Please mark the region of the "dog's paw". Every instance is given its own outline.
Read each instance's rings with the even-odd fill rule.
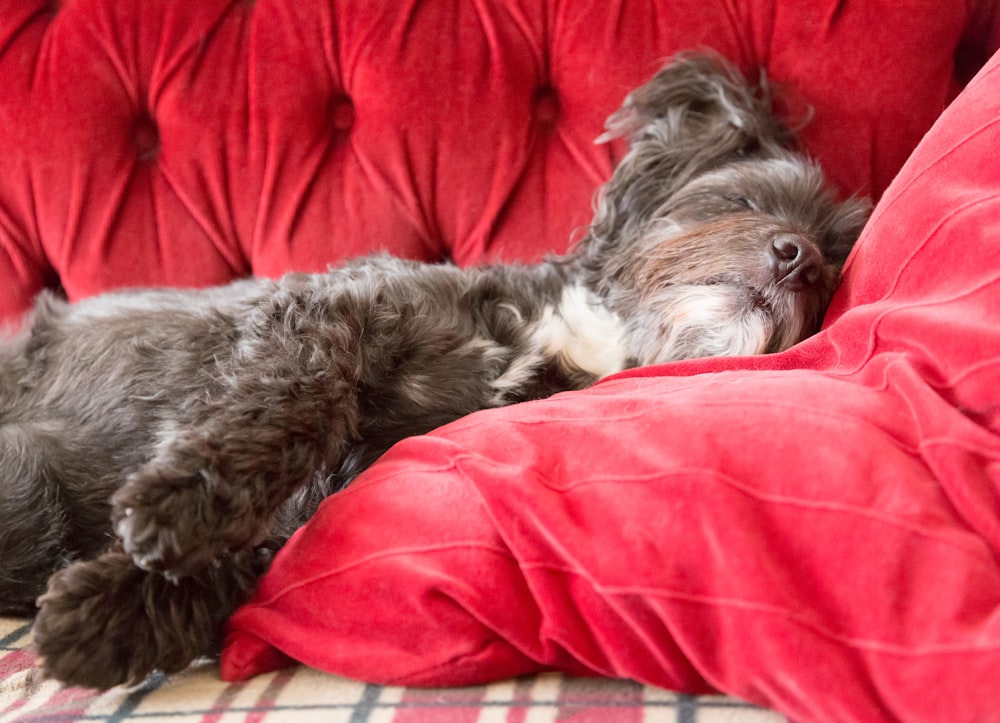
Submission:
[[[257,518],[245,494],[228,486],[209,470],[203,468],[187,471],[150,464],[131,476],[112,498],[112,522],[125,550],[140,568],[163,573],[173,579],[195,573],[216,561],[223,554],[248,547],[259,538]]]
[[[203,508],[200,485],[186,487],[161,480],[150,481],[147,474],[139,473],[131,478],[112,498],[112,524],[125,550],[139,567],[173,575],[188,574],[206,566],[218,553],[200,531],[199,511]]]
[[[177,669],[177,662],[160,651],[161,640],[147,616],[145,596],[141,593],[142,576],[149,574],[135,567],[126,555],[103,555],[98,560],[75,563],[50,577],[48,591],[38,599],[39,608],[33,628],[34,644],[39,656],[38,664],[45,676],[75,686],[105,689],[121,684],[136,684],[145,679],[164,659]]]
[[[75,563],[51,576],[47,592],[40,597],[33,635],[43,675],[73,685],[105,689],[120,684],[138,684],[154,672],[169,674],[182,670],[196,659],[216,656],[220,650],[224,623],[234,610],[245,601],[268,566],[279,541],[274,541],[222,559],[219,565],[174,582],[157,573],[142,570],[133,564],[131,557],[119,551],[106,552],[95,559]]]

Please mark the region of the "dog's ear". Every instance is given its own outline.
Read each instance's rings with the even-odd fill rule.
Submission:
[[[756,85],[750,84],[730,62],[715,54],[685,52],[677,55],[644,85],[629,93],[620,109],[606,120],[605,131],[595,142],[602,143],[619,137],[628,139],[632,148],[648,144],[671,156],[678,171],[693,162],[697,165],[716,165],[734,155],[765,154],[788,146],[792,136],[789,130],[775,118],[772,106],[772,92],[766,77],[762,74]]]
[[[591,235],[610,240],[628,232],[624,225],[642,225],[658,210],[674,191],[693,177],[734,158],[751,155],[768,156],[786,147],[792,138],[791,132],[774,118],[771,106],[771,94],[765,79],[755,86],[748,83],[733,66],[720,57],[698,53],[683,53],[678,55],[645,84],[628,95],[621,108],[607,120],[605,133],[596,140],[601,143],[621,136],[629,141],[630,148],[610,180],[598,193]]]

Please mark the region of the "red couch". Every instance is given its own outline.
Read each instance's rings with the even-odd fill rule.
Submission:
[[[235,679],[296,660],[364,680],[427,685],[461,684],[550,669],[627,678],[689,692],[720,690],[806,720],[998,720],[993,693],[1000,656],[1000,258],[995,249],[1000,233],[1000,59],[994,59],[925,137],[935,120],[1000,46],[1000,2],[862,1],[852,3],[514,0],[318,3],[305,0],[3,0],[0,17],[0,316],[13,323],[46,285],[77,298],[127,284],[214,284],[247,274],[318,268],[375,248],[429,260],[529,259],[564,247],[589,218],[590,198],[622,150],[592,144],[609,112],[677,49],[711,46],[750,71],[760,66],[783,88],[789,118],[812,116],[801,137],[845,194],[869,194],[880,200],[821,334],[780,356],[682,363],[619,376],[586,392],[482,414],[401,444],[345,493],[331,499],[277,560],[255,599],[232,622],[222,673]]]
[[[361,0],[345,6],[303,0],[3,0],[0,9],[0,236],[0,319],[17,318],[43,286],[60,288],[73,299],[128,285],[205,285],[249,274],[277,275],[289,269],[316,269],[377,248],[432,261],[450,257],[462,265],[492,259],[532,258],[567,246],[573,232],[588,222],[591,194],[608,175],[621,148],[594,146],[607,114],[679,48],[713,47],[751,72],[760,66],[787,89],[792,118],[815,109],[802,137],[845,193],[881,194],[922,134],[1000,41],[995,2],[944,3],[927,0],[798,3],[769,0],[623,0],[619,2],[504,0],[472,2]]]

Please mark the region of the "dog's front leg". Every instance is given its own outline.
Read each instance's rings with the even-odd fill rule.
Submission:
[[[337,462],[357,427],[356,379],[358,333],[343,299],[325,297],[313,288],[279,287],[276,293],[263,300],[248,319],[230,359],[219,360],[202,398],[167,422],[153,458],[134,473],[114,495],[112,520],[123,545],[139,566],[177,577],[197,572],[224,553],[249,548],[271,532],[273,512],[296,490],[315,481]]]

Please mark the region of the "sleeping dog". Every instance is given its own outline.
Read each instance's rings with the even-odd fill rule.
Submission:
[[[628,137],[629,151],[597,198],[594,222],[572,253],[533,265],[497,265],[466,269],[373,256],[321,274],[291,274],[277,281],[247,280],[205,291],[149,290],[110,293],[73,305],[42,295],[26,328],[0,347],[0,612],[38,614],[33,632],[45,674],[73,684],[100,687],[139,681],[152,671],[176,672],[197,657],[218,653],[224,620],[249,594],[274,553],[327,496],[342,488],[395,442],[479,410],[585,387],[599,378],[630,367],[709,355],[745,355],[782,351],[817,330],[844,261],[866,218],[867,207],[856,200],[838,204],[815,163],[790,149],[793,134],[773,116],[767,85],[752,86],[722,60],[685,53],[628,96],[601,138]]]

